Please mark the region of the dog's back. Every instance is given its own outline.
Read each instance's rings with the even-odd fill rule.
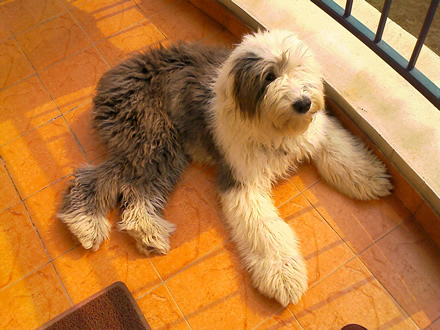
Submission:
[[[166,48],[161,46],[152,48],[148,52],[135,55],[107,72],[101,79],[97,88],[97,94],[94,100],[93,125],[98,134],[109,149],[110,153],[124,153],[133,148],[143,147],[136,144],[131,138],[131,131],[137,129],[142,130],[144,134],[153,134],[144,140],[154,141],[157,125],[165,126],[168,133],[180,135],[178,140],[182,141],[189,156],[205,161],[210,157],[206,155],[206,150],[212,150],[212,139],[209,135],[206,118],[212,96],[212,83],[218,69],[229,54],[230,50],[205,46],[199,44],[179,43]],[[149,157],[147,152],[143,157]]]

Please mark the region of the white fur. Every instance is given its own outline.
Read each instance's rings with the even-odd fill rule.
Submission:
[[[351,197],[364,200],[388,195],[392,187],[384,166],[375,156],[324,113],[324,92],[319,68],[308,48],[290,32],[277,30],[246,37],[220,69],[214,88],[216,96],[213,103],[212,112],[214,136],[232,170],[235,179],[239,186],[220,195],[226,220],[245,266],[250,272],[254,285],[263,293],[278,300],[283,305],[297,302],[307,289],[307,272],[295,233],[278,215],[270,196],[271,183],[284,175],[298,163],[304,160],[314,160],[323,178],[340,191]],[[250,51],[271,64],[279,62],[277,79],[268,86],[259,110],[260,117],[251,119],[240,116],[240,109],[234,98],[233,80],[230,73],[235,62]],[[312,104],[310,110],[303,115],[292,110],[292,102],[304,96],[310,97]]]
[[[276,298],[284,307],[290,303],[296,303],[307,289],[307,273],[306,266],[300,251],[295,233],[278,215],[276,210],[271,201],[268,191],[248,187],[239,191],[233,190],[220,196],[226,221],[231,230],[232,238],[236,243],[246,269],[250,272],[253,284],[261,292],[269,297]]]
[[[121,219],[118,225],[118,230],[126,232],[136,240],[136,245],[138,250],[146,255],[153,253],[159,253],[164,254],[168,253],[170,249],[169,238],[171,234],[175,232],[175,225],[167,221],[156,214],[154,202],[147,198],[139,195],[137,191],[125,185],[122,190],[122,200],[130,201],[124,209],[121,215]]]
[[[78,209],[76,213],[70,214],[58,214],[57,216],[63,219],[63,221],[85,249],[91,249],[95,252],[99,247],[102,242],[108,239],[111,225],[107,218],[104,216],[86,216],[84,210]]]

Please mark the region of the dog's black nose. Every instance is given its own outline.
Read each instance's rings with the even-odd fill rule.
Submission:
[[[310,109],[311,105],[311,101],[309,98],[305,97],[302,98],[294,102],[292,106],[293,106],[294,110],[298,112],[299,113],[305,113]]]

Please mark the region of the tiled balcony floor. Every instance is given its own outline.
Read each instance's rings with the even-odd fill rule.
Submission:
[[[274,199],[282,217],[296,230],[302,241],[301,247],[307,261],[310,289],[298,304],[284,309],[274,301],[262,296],[250,286],[248,275],[242,270],[234,246],[222,224],[213,184],[215,169],[193,166],[186,171],[165,212],[165,217],[178,226],[171,240],[172,249],[169,255],[146,257],[138,253],[131,237],[113,230],[110,239],[96,252],[87,251],[77,245],[65,227],[54,216],[59,198],[74,167],[89,162],[100,162],[106,153],[91,135],[89,118],[94,87],[101,75],[132,51],[141,50],[154,43],[187,40],[230,45],[240,40],[187,1],[162,0],[7,0],[0,4],[0,329],[31,329],[43,324],[70,307],[116,281],[124,281],[131,291],[152,328],[235,329],[254,328],[337,329],[352,322],[370,328],[416,329],[421,328],[440,329],[440,252],[431,237],[438,238],[438,232],[426,233],[419,224],[434,228],[439,220],[393,169],[396,187],[395,194],[379,201],[365,202],[353,201],[332,190],[320,180],[313,166],[305,166],[297,173],[274,188]],[[110,216],[115,222],[116,212]]]

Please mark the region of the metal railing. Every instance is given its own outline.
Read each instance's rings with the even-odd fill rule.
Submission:
[[[378,26],[376,33],[373,32],[351,14],[353,4],[353,0],[346,0],[345,9],[340,6],[332,0],[310,0],[315,4],[336,20],[365,44],[370,48],[407,80],[432,103],[440,110],[440,88],[416,68],[416,63],[432,22],[440,0],[432,0],[424,21],[422,28],[409,61],[407,60],[388,44],[382,40],[383,33],[388,16],[392,0],[385,0]]]

